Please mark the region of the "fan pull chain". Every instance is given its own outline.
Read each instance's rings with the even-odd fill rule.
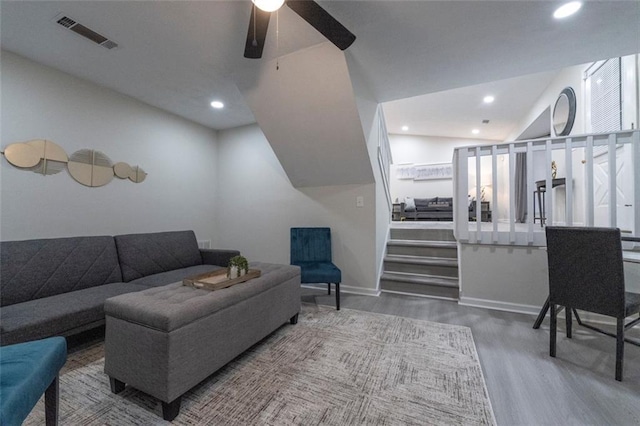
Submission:
[[[276,11],[276,53],[277,57],[276,64],[276,70],[279,70],[279,11],[280,10]]]

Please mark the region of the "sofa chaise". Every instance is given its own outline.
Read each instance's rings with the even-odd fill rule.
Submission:
[[[104,303],[107,298],[169,284],[179,281],[186,277],[212,271],[226,267],[230,258],[240,253],[234,250],[199,249],[194,231],[169,232],[108,236],[97,236],[0,242],[0,344],[5,345],[43,338],[56,335],[68,336],[105,324]]]

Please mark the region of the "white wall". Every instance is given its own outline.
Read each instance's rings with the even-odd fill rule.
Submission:
[[[327,226],[332,229],[332,249],[334,262],[342,271],[342,286],[343,290],[374,294],[376,289],[375,222],[375,184],[328,186],[305,188],[294,188],[264,135],[257,124],[219,132],[218,136],[219,150],[218,180],[220,184],[218,192],[216,222],[217,240],[220,245],[238,249],[251,261],[262,261],[288,264],[290,259],[290,227]],[[364,196],[364,208],[356,208],[356,196]]]
[[[537,315],[548,295],[548,267],[546,250],[536,247],[475,245],[469,244],[459,244],[459,255],[461,268],[459,272],[461,291],[460,304],[533,314]],[[640,292],[640,263],[624,262],[625,284],[627,291]],[[596,317],[592,318],[602,321],[603,317]]]
[[[392,199],[402,201],[406,197],[422,198],[443,197],[453,197],[452,179],[447,179],[420,181],[396,179],[396,170],[398,165],[410,163],[417,164],[451,163],[454,148],[466,146],[485,145],[495,143],[494,141],[471,139],[410,135],[389,134],[394,164],[391,167],[391,189]]]
[[[534,104],[530,110],[513,130],[505,140],[505,142],[516,140],[529,126],[532,123],[549,107],[552,115],[556,101],[562,90],[567,87],[572,87],[576,95],[576,104],[577,104],[575,121],[570,134],[575,135],[584,134],[586,129],[585,122],[586,109],[585,108],[585,88],[583,78],[584,71],[588,68],[589,64],[582,64],[561,70],[555,78],[549,85]],[[551,115],[549,117],[549,128],[551,128]],[[552,137],[556,137],[552,131]]]
[[[299,187],[374,183],[374,178],[367,153],[366,136],[363,130],[344,53],[328,42],[269,61],[259,61],[259,69],[249,68],[235,76],[236,82],[260,127],[268,140],[293,185]]]
[[[460,304],[481,306],[523,312],[536,313],[545,301],[548,294],[548,272],[546,252],[536,247],[475,245],[467,244],[460,244],[458,253],[460,269],[459,273],[461,290],[460,299]]]
[[[85,147],[102,151],[114,162],[123,161],[131,165],[138,165],[148,173],[146,180],[139,184],[114,178],[108,185],[97,188],[86,187],[76,182],[65,170],[55,175],[45,176],[18,169],[9,164],[5,158],[1,158],[1,239],[9,240],[85,235],[106,235],[188,229],[193,229],[200,240],[212,239],[216,246],[214,229],[216,190],[216,133],[211,130],[91,83],[40,65],[4,50],[1,65],[2,101],[1,130],[2,146],[34,139],[46,139],[57,143],[69,154]]]
[[[386,245],[389,233],[389,226],[391,219],[391,206],[387,196],[378,157],[378,149],[382,139],[388,135],[381,133],[381,121],[383,117],[380,113],[381,109],[372,92],[363,77],[357,61],[353,60],[352,56],[348,54],[346,56],[358,110],[364,134],[366,134],[368,154],[376,184],[375,189],[375,246],[376,290],[378,290],[379,278],[382,273],[384,256],[386,251]]]

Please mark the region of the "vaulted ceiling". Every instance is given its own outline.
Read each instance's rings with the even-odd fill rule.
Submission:
[[[0,41],[2,48],[96,83],[215,129],[225,129],[255,122],[255,118],[236,84],[235,75],[242,71],[259,67],[260,63],[325,42],[325,38],[285,6],[272,20],[262,60],[244,59],[243,54],[251,5],[248,0],[239,1],[21,1],[1,3]],[[580,13],[565,21],[556,21],[551,16],[559,1],[324,1],[320,4],[358,37],[347,51],[350,66],[355,67],[379,102],[389,101],[560,68],[590,61],[640,52],[640,1],[586,1]],[[107,50],[54,23],[61,12],[118,43],[119,48]],[[212,110],[208,103],[215,98],[227,104],[223,110]]]

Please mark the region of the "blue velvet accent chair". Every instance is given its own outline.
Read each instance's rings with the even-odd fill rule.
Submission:
[[[57,425],[58,415],[58,377],[60,369],[64,366],[67,356],[67,345],[64,337],[52,337],[50,338],[0,347],[0,426],[19,426],[24,421],[43,394],[45,394],[45,417],[47,426]]]
[[[338,311],[340,308],[340,294],[341,270],[332,263],[331,238],[330,228],[322,227],[315,228],[291,228],[291,237],[290,260],[291,264],[301,267],[301,283],[328,283],[328,294],[331,294],[331,284],[335,284],[336,305]]]

